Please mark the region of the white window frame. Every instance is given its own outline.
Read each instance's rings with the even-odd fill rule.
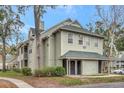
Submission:
[[[96,37],[94,46],[98,48],[99,44],[98,45],[99,41],[98,43],[98,37],[97,39]]]
[[[89,46],[90,46],[90,37],[87,37],[86,45]]]
[[[68,36],[68,44],[73,44],[73,33],[70,33],[69,31]]]
[[[84,41],[83,39],[83,35],[79,35],[78,37],[79,37],[78,43],[79,45],[83,45]],[[80,43],[81,40],[82,43]]]

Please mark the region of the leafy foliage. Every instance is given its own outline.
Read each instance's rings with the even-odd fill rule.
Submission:
[[[40,69],[36,69],[34,75],[34,76],[38,77],[47,76],[64,76],[65,74],[65,69],[62,67],[45,67],[47,68]]]
[[[55,75],[58,76],[64,76],[66,73],[64,68],[62,67],[56,67],[55,71]]]
[[[117,50],[120,51],[124,51],[124,37],[120,37],[122,38],[117,39],[115,45],[116,43]]]
[[[26,76],[28,76],[32,75],[31,70],[31,68],[23,68],[22,70],[22,74]]]

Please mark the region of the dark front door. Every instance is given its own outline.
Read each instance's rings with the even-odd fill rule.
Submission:
[[[80,75],[81,73],[81,61],[77,61],[77,74]]]
[[[73,75],[75,74],[75,61],[70,61],[70,74]]]
[[[102,63],[101,61],[98,61],[98,69],[99,73],[101,73],[101,69]]]

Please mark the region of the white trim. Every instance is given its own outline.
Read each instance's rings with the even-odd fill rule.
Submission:
[[[77,75],[77,60],[75,60],[75,75]]]

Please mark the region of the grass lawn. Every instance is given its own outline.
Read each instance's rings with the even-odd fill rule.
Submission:
[[[15,71],[11,71],[1,72],[0,70],[0,77],[8,77],[20,79],[30,84],[35,87],[67,87],[75,85],[91,84],[96,83],[102,83],[117,82],[124,82],[124,75],[117,76],[107,77],[96,77],[92,78],[88,77],[89,78],[81,76],[83,77],[81,78],[74,78],[65,76],[63,77],[38,77],[28,76],[24,76],[20,73],[14,72]]]
[[[20,73],[19,73],[12,71],[8,71],[4,72],[0,71],[0,77],[14,77],[12,78],[17,77],[21,77],[24,76]]]

